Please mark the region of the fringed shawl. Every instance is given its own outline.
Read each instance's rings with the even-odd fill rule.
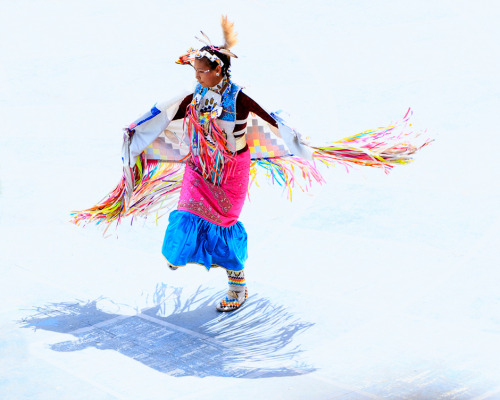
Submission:
[[[250,184],[256,180],[259,172],[276,184],[286,189],[287,195],[291,200],[293,188],[299,187],[302,191],[308,190],[313,182],[324,183],[324,178],[318,168],[319,164],[331,165],[342,164],[348,168],[357,165],[381,168],[387,173],[396,165],[410,162],[414,153],[433,140],[426,139],[418,145],[413,143],[420,133],[413,131],[409,122],[412,113],[409,109],[402,120],[388,126],[369,130],[320,146],[310,144],[277,113],[271,114],[279,124],[279,130],[270,125],[257,116],[250,114],[247,121],[246,140],[251,153]],[[120,222],[123,217],[147,216],[152,215],[161,216],[160,210],[167,212],[174,207],[180,190],[184,169],[184,162],[189,156],[190,148],[183,121],[171,121],[186,94],[157,105],[129,126],[134,130],[133,136],[125,135],[123,146],[123,175],[116,188],[94,207],[72,213],[72,223],[79,224]]]

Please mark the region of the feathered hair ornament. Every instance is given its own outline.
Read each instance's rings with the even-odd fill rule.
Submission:
[[[222,65],[223,61],[217,56],[217,52],[225,55],[229,57],[238,58],[234,53],[229,50],[231,48],[237,43],[237,34],[234,30],[234,22],[230,22],[227,17],[223,15],[221,18],[221,23],[224,39],[224,44],[221,46],[214,46],[206,34],[202,31],[200,31],[202,37],[195,36],[196,39],[205,44],[208,49],[206,48],[202,50],[197,50],[190,48],[187,53],[179,57],[176,63],[183,65],[193,64],[195,58],[208,57],[211,61],[215,61]]]
[[[224,41],[224,45],[220,47],[219,51],[222,53],[232,57],[237,58],[235,54],[229,51],[237,42],[237,34],[234,30],[234,22],[230,22],[227,18],[227,16],[221,16],[221,26],[223,31]]]

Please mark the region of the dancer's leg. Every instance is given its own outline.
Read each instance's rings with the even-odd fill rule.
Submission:
[[[244,270],[238,271],[226,270],[229,284],[227,295],[217,306],[217,310],[223,312],[232,311],[238,309],[245,301],[248,296],[248,292],[245,280]]]

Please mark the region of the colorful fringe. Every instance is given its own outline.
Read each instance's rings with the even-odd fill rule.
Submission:
[[[258,171],[257,166],[264,171],[264,175],[274,184],[278,184],[286,189],[288,199],[292,200],[292,191],[296,184],[302,191],[308,191],[314,181],[321,184],[326,182],[316,166],[307,161],[297,157],[285,157],[283,158],[261,159],[253,161],[250,168],[250,184],[254,183],[258,185],[257,181]]]
[[[223,182],[224,168],[228,161],[233,158],[234,149],[230,149],[224,133],[215,121],[217,117],[216,113],[202,113],[198,121],[196,110],[195,100],[187,107],[185,122],[187,119],[188,125],[188,129],[192,151],[192,160],[200,169],[204,178],[212,183],[219,185]],[[226,171],[226,177],[232,171]],[[206,139],[210,136],[211,140]]]
[[[311,147],[316,150],[313,154],[313,158],[327,165],[332,165],[335,163],[339,163],[348,167],[353,164],[381,168],[387,173],[397,164],[405,164],[412,161],[411,155],[433,141],[429,139],[419,146],[415,146],[409,141],[421,135],[407,128],[411,127],[409,120],[413,112],[409,108],[403,119],[399,122],[393,125],[363,132],[353,136],[345,138],[329,145],[322,147]]]
[[[354,165],[358,165],[382,168],[387,174],[396,164],[405,164],[412,161],[411,155],[433,141],[427,138],[420,146],[410,143],[420,135],[411,130],[409,122],[412,113],[409,109],[402,121],[389,126],[367,131],[343,139],[325,146],[310,146],[314,150],[312,162],[296,157],[257,159],[252,162],[250,169],[250,184],[254,183],[258,185],[257,178],[259,168],[264,171],[264,175],[274,184],[284,187],[290,200],[292,199],[292,190],[297,186],[303,191],[307,191],[314,181],[321,184],[326,182],[317,167],[315,160],[330,166],[337,164],[344,165],[347,169]],[[114,190],[97,205],[89,209],[72,213],[72,222],[78,224],[120,222],[123,217],[146,216],[153,213],[160,218],[159,211],[165,208],[173,208],[176,196],[180,191],[184,169],[183,164],[148,160],[141,156],[134,168],[124,169],[124,176]],[[232,153],[225,143],[224,135],[216,125],[211,128],[216,144],[209,142],[204,135],[204,128],[197,119],[194,109],[188,113],[189,132],[195,132],[193,138],[198,147],[204,149],[199,159],[210,178],[220,182],[226,157],[231,157]],[[215,169],[209,169],[213,165],[217,165]]]
[[[141,155],[133,169],[129,168],[129,172],[124,169],[124,175],[114,190],[105,198],[95,206],[82,211],[75,211],[71,213],[71,222],[77,225],[92,223],[99,224],[103,222],[108,225],[114,222],[120,223],[122,218],[132,216],[146,216],[155,212],[158,219],[160,210],[174,207],[173,201],[180,192],[184,168],[184,164],[178,163],[169,163],[144,159]],[[127,173],[132,176],[133,187],[128,188]]]

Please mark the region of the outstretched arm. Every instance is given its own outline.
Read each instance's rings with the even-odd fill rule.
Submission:
[[[246,125],[246,121],[250,112],[254,113],[267,122],[278,129],[278,123],[261,107],[252,99],[247,95],[240,91],[237,98],[237,106],[236,125],[234,131],[235,138],[236,137],[240,136],[239,132],[244,132]]]

